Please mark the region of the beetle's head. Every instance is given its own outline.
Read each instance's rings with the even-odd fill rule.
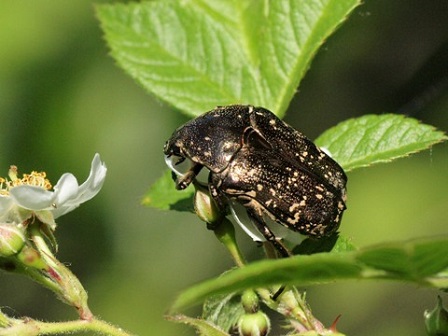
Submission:
[[[182,162],[186,159],[204,166],[211,171],[216,173],[221,171],[226,168],[234,155],[241,147],[244,130],[249,122],[247,106],[234,105],[215,109],[204,114],[188,122],[177,129],[166,143],[164,147],[164,152],[167,157],[177,157],[178,162]]]
[[[163,150],[165,155],[169,157],[174,156],[184,157],[183,153],[182,152],[182,143],[176,143],[176,141],[173,141],[174,136],[172,136],[165,144]]]
[[[174,134],[165,144],[163,149],[165,156],[165,161],[167,165],[174,174],[178,176],[182,176],[185,172],[186,168],[184,167],[180,167],[183,162],[188,161],[186,156],[183,152],[182,147],[183,149],[182,143],[176,142],[176,140],[173,140]]]

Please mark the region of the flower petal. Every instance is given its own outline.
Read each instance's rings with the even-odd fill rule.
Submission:
[[[60,206],[67,202],[68,202],[72,199],[76,198],[78,193],[79,187],[76,177],[70,173],[64,173],[58,181],[54,188],[55,192],[55,197],[54,202],[56,207]]]
[[[85,182],[77,189],[77,193],[74,197],[69,199],[63,204],[58,204],[57,207],[53,211],[54,218],[58,218],[62,215],[71,211],[77,207],[82,203],[87,201],[94,197],[100,190],[104,182],[107,170],[106,166],[101,160],[99,154],[95,154],[94,158],[93,158],[90,171],[89,176]]]
[[[101,189],[105,179],[107,170],[105,163],[101,162],[100,155],[97,153],[92,161],[91,168],[88,179],[79,187],[78,196],[76,200],[78,203],[82,203],[94,197]]]
[[[81,203],[76,203],[78,204],[70,205],[66,204],[57,207],[52,210],[53,218],[56,219],[65,214],[72,211],[77,208],[80,204]]]
[[[54,202],[54,193],[50,191],[46,190],[41,187],[28,185],[22,185],[11,188],[9,192],[12,198],[18,206],[26,209],[33,210],[40,210],[49,208]]]

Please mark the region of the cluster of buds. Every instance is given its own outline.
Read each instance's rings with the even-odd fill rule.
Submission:
[[[107,169],[97,153],[92,162],[89,176],[83,184],[79,185],[75,176],[70,173],[64,173],[54,187],[47,178],[45,172],[33,172],[19,176],[17,166],[11,166],[7,178],[0,177],[0,268],[7,271],[23,274],[52,290],[63,301],[77,309],[81,319],[87,320],[91,319],[92,315],[87,305],[87,294],[79,281],[65,265],[57,260],[53,253],[58,247],[53,233],[56,228],[55,219],[71,211],[97,194],[103,185]]]

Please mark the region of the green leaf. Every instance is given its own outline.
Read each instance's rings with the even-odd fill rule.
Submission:
[[[229,334],[221,330],[209,322],[201,319],[191,318],[187,316],[181,314],[173,316],[166,316],[167,319],[174,322],[187,324],[194,327],[198,332],[199,335],[210,336],[229,336]]]
[[[356,0],[316,0],[312,1],[282,0],[271,1],[249,0],[187,0],[181,1],[155,1],[139,3],[106,5],[98,6],[97,11],[107,41],[118,64],[147,90],[191,116],[195,116],[219,105],[246,103],[263,106],[283,116],[301,80],[309,67],[312,58],[328,36],[335,30],[360,1]]]
[[[234,293],[229,293],[231,294],[219,295],[210,297],[204,302],[202,318],[225,331],[230,331],[231,328],[236,325],[240,318],[245,312],[241,303],[241,296]]]
[[[448,244],[446,238],[433,238],[431,239],[420,239],[418,243],[412,242],[383,244],[379,246],[365,249],[358,254],[357,259],[366,265],[373,268],[386,271],[400,278],[405,279],[419,281],[427,277],[442,271],[448,267]]]
[[[346,252],[355,251],[357,250],[357,248],[354,243],[353,243],[351,238],[346,237],[342,236],[339,236],[337,241],[331,252],[336,253]]]
[[[147,206],[164,210],[172,210],[193,212],[194,211],[192,198],[194,193],[194,188],[191,186],[184,190],[180,191],[175,188],[175,184],[171,176],[171,170],[166,170],[162,177],[153,184],[141,202]]]
[[[334,159],[347,171],[381,162],[387,162],[428,148],[435,144],[447,139],[445,134],[428,125],[423,124],[413,118],[409,118],[402,115],[388,114],[382,115],[366,115],[359,118],[351,119],[343,122],[323,133],[316,141],[319,146],[328,149]]]
[[[416,283],[420,285],[442,288],[448,287],[448,279],[442,271],[448,268],[448,236],[434,238],[384,244],[362,249],[358,251],[335,253],[322,253],[305,256],[301,255],[278,260],[266,260],[253,263],[246,266],[226,273],[218,278],[206,281],[183,292],[177,299],[172,307],[173,310],[184,308],[199,302],[212,295],[237,292],[250,288],[265,288],[277,284],[306,286],[341,280],[354,279],[358,280],[367,279],[383,279],[407,281]]]
[[[353,256],[349,257],[348,253],[324,253],[304,256],[298,256],[276,260],[266,260],[255,262],[244,267],[226,273],[215,279],[209,280],[195,286],[183,292],[177,299],[172,308],[174,310],[184,308],[199,302],[212,295],[241,291],[245,289],[263,287],[280,284],[299,284],[303,286],[339,279],[349,279],[359,277],[362,269],[357,263]]]

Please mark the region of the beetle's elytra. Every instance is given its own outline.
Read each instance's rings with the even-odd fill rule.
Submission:
[[[165,145],[164,152],[167,157],[178,156],[180,162],[186,159],[191,160],[192,166],[185,174],[176,180],[177,189],[184,189],[192,182],[203,167],[209,169],[208,187],[211,195],[222,212],[226,213],[230,201],[236,201],[244,206],[250,218],[262,234],[284,256],[290,255],[288,251],[276,238],[264,221],[265,215],[294,231],[317,238],[329,235],[337,231],[345,208],[347,178],[342,168],[334,160],[307,138],[264,108],[247,105],[230,105],[216,108],[188,122],[176,130]]]

